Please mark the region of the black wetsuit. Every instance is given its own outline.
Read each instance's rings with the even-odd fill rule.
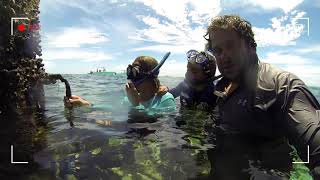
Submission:
[[[180,96],[180,102],[182,107],[194,107],[201,108],[206,110],[207,109],[214,106],[216,97],[213,93],[215,88],[214,82],[209,83],[207,87],[204,90],[200,92],[189,86],[185,79],[183,82],[179,83],[177,87],[170,89],[169,91],[174,97],[175,98]]]
[[[238,161],[234,158],[240,158],[239,155],[234,155],[227,156],[227,154],[242,151],[246,153],[252,152],[257,159],[274,160],[281,170],[281,166],[292,166],[288,148],[286,138],[298,151],[298,153],[303,161],[307,161],[307,144],[310,148],[310,163],[305,164],[312,169],[320,165],[320,112],[319,114],[320,105],[304,83],[296,76],[291,73],[283,71],[265,63],[260,62],[252,68],[254,69],[250,75],[246,76],[248,80],[244,81],[234,92],[227,96],[222,96],[217,99],[216,111],[218,112],[217,126],[214,127],[216,133],[220,134],[217,138],[215,143],[222,146],[215,150],[213,166],[214,173],[225,172],[230,179],[232,179],[230,167],[236,167],[232,163]],[[223,78],[217,83],[216,90],[223,93],[225,87],[230,83],[227,79]],[[254,152],[254,148],[264,151],[264,154]],[[228,159],[232,162],[230,164],[226,163]],[[279,148],[279,152],[275,153],[277,148]],[[218,175],[218,179],[223,177]],[[228,138],[232,141],[227,142]]]

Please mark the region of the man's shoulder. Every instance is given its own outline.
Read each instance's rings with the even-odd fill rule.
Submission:
[[[290,72],[283,70],[282,69],[272,65],[264,62],[260,62],[259,65],[258,75],[257,80],[258,86],[269,89],[270,88],[275,89],[273,88],[279,87],[286,84],[291,83],[294,81],[299,81],[299,83],[303,83],[296,75]]]

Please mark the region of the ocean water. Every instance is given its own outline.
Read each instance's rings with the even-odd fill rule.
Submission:
[[[131,123],[130,108],[120,102],[125,95],[124,86],[127,79],[123,76],[68,75],[64,75],[71,85],[73,95],[78,95],[88,100],[94,104],[93,108],[84,107],[74,108],[70,110],[64,108],[63,99],[65,92],[64,84],[60,83],[45,86],[46,102],[45,120],[47,124],[44,134],[45,142],[42,149],[34,155],[34,159],[40,165],[36,171],[25,177],[27,179],[131,179],[171,179],[175,180],[182,179],[204,179],[209,178],[212,163],[208,157],[209,150],[213,148],[214,144],[208,142],[208,138],[204,126],[210,119],[210,114],[199,111],[179,111],[180,106],[179,99],[176,100],[178,107],[176,111],[164,115],[151,122],[143,123]],[[247,158],[248,165],[238,171],[245,172],[254,179],[279,179],[285,174],[281,171],[269,170],[254,164]],[[307,168],[303,166],[297,166],[295,170],[290,172],[291,178],[311,179]],[[160,77],[160,82],[172,88],[183,80],[182,78],[166,77]],[[311,87],[311,92],[320,100],[320,88]],[[231,168],[236,162],[223,168]]]

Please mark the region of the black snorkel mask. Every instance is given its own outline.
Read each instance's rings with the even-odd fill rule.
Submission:
[[[204,66],[205,63],[208,63],[209,59],[204,53],[199,52],[195,50],[190,50],[186,53],[188,62],[194,62],[202,66]]]
[[[208,50],[204,52],[200,52],[192,49],[193,50],[190,50],[186,53],[188,62],[191,63],[195,63],[199,65],[203,68],[203,72],[204,70],[205,74],[207,74],[209,78],[208,80],[209,80],[213,81],[222,77],[221,75],[215,76],[214,75],[216,70],[213,71],[215,72],[211,72],[210,65],[210,63],[212,63],[216,64],[216,59],[214,55],[209,51]],[[210,62],[209,55],[213,60],[213,62]],[[213,75],[210,75],[210,73],[213,73]],[[198,83],[201,84],[201,82]]]
[[[155,68],[148,72],[144,72],[142,71],[140,66],[136,65],[128,65],[127,70],[127,79],[131,80],[134,84],[136,86],[140,85],[141,83],[147,79],[152,79],[157,77],[159,73],[159,70],[164,63],[166,61],[170,54],[170,52],[167,52],[164,56],[160,62]]]

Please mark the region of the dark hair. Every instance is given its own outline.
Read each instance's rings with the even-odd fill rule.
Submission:
[[[140,66],[141,70],[146,73],[149,72],[155,68],[158,64],[157,60],[155,58],[148,56],[140,56],[136,58],[132,64],[132,65],[136,65]],[[153,80],[157,89],[159,88],[160,84],[160,82],[158,78],[156,77],[150,80]]]
[[[157,60],[155,58],[148,56],[140,56],[136,58],[132,64],[135,65],[141,66],[140,67],[143,72],[148,72],[154,69],[158,64]]]
[[[251,23],[237,15],[224,15],[222,16],[218,16],[212,19],[210,24],[205,35],[205,37],[209,35],[212,31],[219,29],[224,29],[222,30],[230,29],[230,28],[234,30],[238,33],[240,37],[244,39],[249,46],[255,49],[256,49],[257,45],[254,38],[254,32],[253,34]],[[210,39],[206,38],[208,42],[206,45],[206,49],[210,49],[211,48]]]

